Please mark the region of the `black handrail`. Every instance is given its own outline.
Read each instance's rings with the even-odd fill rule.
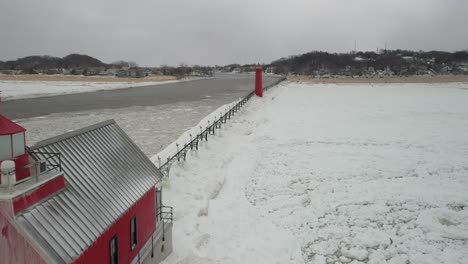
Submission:
[[[220,128],[223,123],[225,123],[247,103],[254,95],[254,90],[240,100],[232,107],[230,106],[228,111],[227,111],[212,123],[209,122],[209,125],[204,129],[200,126],[200,133],[198,134],[180,149],[178,148],[177,152],[173,155],[167,158],[167,159],[162,165],[159,156],[159,169],[168,176],[170,165],[177,159],[179,162],[182,157],[185,162],[187,150],[192,150],[194,145],[198,151],[198,142],[203,140],[208,141],[208,134],[214,134],[215,129]],[[265,91],[285,80],[287,78],[283,77],[273,83],[264,87]]]
[[[165,225],[167,224],[171,224],[173,221],[173,207],[169,206],[164,206],[162,205],[158,207],[156,211],[157,212],[156,217],[157,221],[162,223],[162,241],[165,241]]]
[[[49,171],[53,169],[57,169],[61,172],[62,172],[61,159],[61,153],[55,152],[48,152],[33,150],[28,150],[29,154],[32,154],[36,161],[45,161],[49,164],[47,164],[47,168],[51,168],[47,171]],[[58,161],[54,161],[53,157],[57,157]],[[40,158],[39,156],[40,155],[44,158]]]
[[[156,217],[161,221],[169,223],[172,223],[173,219],[173,208],[174,207],[161,205],[156,209],[157,213]]]

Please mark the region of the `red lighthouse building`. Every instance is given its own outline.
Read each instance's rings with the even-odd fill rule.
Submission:
[[[0,201],[0,263],[158,263],[172,251],[171,233],[172,223],[172,208],[162,206],[159,182],[162,177],[161,172],[154,165],[113,120],[104,122],[43,141],[29,148],[25,144],[25,129],[0,114],[0,158],[1,164]]]

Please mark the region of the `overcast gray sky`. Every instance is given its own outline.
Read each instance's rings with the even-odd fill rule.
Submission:
[[[353,49],[356,40],[358,50],[374,50],[378,47],[383,48],[386,41],[390,49],[441,50],[453,51],[468,49],[468,0],[267,0],[239,0],[235,1],[213,0],[125,0],[80,0],[76,1],[58,0],[0,0],[0,60],[8,60],[31,55],[43,55],[64,56],[71,53],[88,54],[109,63],[120,59],[131,60],[145,66],[155,66],[163,64],[175,65],[180,63],[195,64],[214,64],[268,62],[286,56],[317,50],[337,52],[347,52]]]

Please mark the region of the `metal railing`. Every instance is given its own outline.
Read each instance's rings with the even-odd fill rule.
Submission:
[[[11,183],[8,184],[11,188],[13,183],[13,185],[19,184],[30,179],[38,180],[40,175],[46,174],[53,170],[57,170],[62,173],[61,158],[61,153],[56,153],[33,151],[27,149],[27,151],[34,159],[34,161],[22,167],[18,168],[13,168],[7,171],[6,170],[2,171],[2,174],[8,176],[8,178]],[[10,177],[13,175],[18,174],[26,170],[30,171],[30,175],[31,176],[17,182],[15,181],[11,182]]]
[[[162,241],[165,241],[165,225],[168,224],[172,224],[173,220],[173,207],[169,206],[159,206],[156,211],[157,213],[156,218],[158,223],[162,223]]]
[[[62,172],[61,159],[61,155],[62,154],[53,152],[33,151],[28,151],[35,159],[39,159],[35,163],[42,161],[46,161],[47,171],[46,169],[47,172],[52,170],[57,169],[61,172]]]
[[[157,210],[157,216],[158,221],[160,221],[168,223],[172,223],[173,219],[173,207],[169,206],[162,206],[164,205],[158,207]]]
[[[181,147],[177,142],[177,149],[176,153],[169,157],[163,162],[159,156],[158,158],[158,167],[165,176],[169,176],[169,171],[171,166],[176,160],[178,161],[182,160],[185,161],[187,156],[187,152],[194,149],[198,150],[199,142],[204,140],[208,142],[208,135],[215,135],[215,130],[221,128],[223,124],[225,124],[254,96],[254,90],[245,96],[227,109],[223,115],[222,113],[218,119],[215,115],[215,120],[212,122],[208,121],[208,125],[204,128],[200,126],[200,132],[194,137],[190,133],[190,141],[186,143]],[[265,92],[271,88],[271,87],[275,86],[287,78],[283,77],[271,84],[264,87]]]

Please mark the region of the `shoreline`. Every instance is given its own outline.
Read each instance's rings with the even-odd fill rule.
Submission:
[[[10,75],[0,74],[0,81],[28,81],[35,82],[33,81],[68,82],[107,82],[111,83],[116,82],[120,83],[121,82],[135,83],[148,82],[158,82],[163,81],[178,80],[175,76],[156,75],[152,75],[142,78],[132,78],[109,76],[93,76],[71,75],[46,75],[42,74],[26,75]]]
[[[425,76],[393,77],[386,77],[382,78],[376,77],[356,77],[358,78],[348,77],[334,78],[324,79],[314,78],[310,76],[298,75],[289,75],[286,80],[293,81],[301,81],[306,83],[319,84],[364,84],[368,83],[370,84],[377,83],[375,84],[396,83],[468,83],[468,75],[445,75]]]

